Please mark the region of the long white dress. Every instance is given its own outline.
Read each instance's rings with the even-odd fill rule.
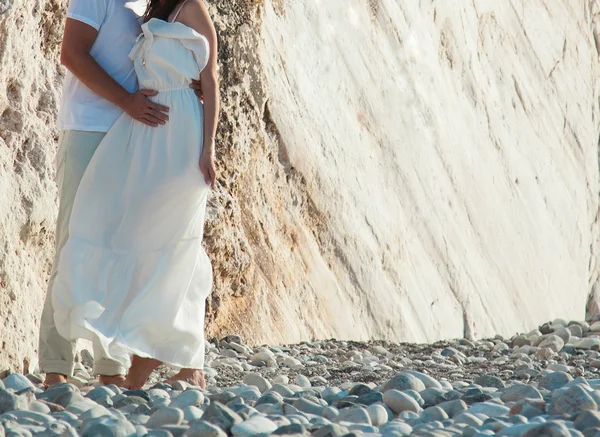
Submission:
[[[183,24],[151,19],[141,27],[143,31],[130,54],[142,88],[157,90],[160,94],[152,100],[170,107],[169,120],[165,125],[153,128],[136,121],[125,114],[115,123],[98,147],[84,175],[76,196],[69,226],[70,236],[61,253],[53,293],[54,318],[58,332],[67,339],[86,338],[100,345],[108,355],[129,367],[131,354],[154,358],[178,367],[202,368],[204,364],[204,317],[205,301],[211,289],[212,273],[210,261],[201,245],[208,187],[199,168],[203,139],[203,107],[188,85],[208,63],[209,47],[207,39]]]

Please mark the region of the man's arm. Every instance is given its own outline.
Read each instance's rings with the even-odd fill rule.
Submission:
[[[156,91],[144,90],[131,94],[109,76],[90,54],[90,50],[99,32],[91,26],[75,19],[67,18],[61,50],[61,63],[68,69],[83,83],[95,93],[118,106],[126,112],[133,118],[141,122],[154,127],[164,123],[168,120],[167,107],[152,102],[146,97],[156,95]]]

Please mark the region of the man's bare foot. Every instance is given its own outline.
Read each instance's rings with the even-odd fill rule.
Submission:
[[[133,356],[132,365],[122,386],[128,389],[133,390],[141,389],[146,383],[153,370],[163,363],[159,360],[148,358],[142,358],[136,355]]]
[[[194,386],[200,387],[202,389],[206,389],[206,383],[204,373],[202,370],[185,368],[186,369],[181,369],[179,373],[170,378],[165,382],[172,383],[176,381],[182,381]]]
[[[121,387],[123,387],[126,380],[126,379],[125,375],[115,375],[111,376],[107,375],[101,375],[100,374],[99,379],[100,384],[105,385],[110,385],[112,384]]]
[[[43,385],[47,388],[51,387],[51,386],[59,383],[63,383],[67,382],[67,376],[62,374],[56,373],[47,373],[45,379],[43,383]]]

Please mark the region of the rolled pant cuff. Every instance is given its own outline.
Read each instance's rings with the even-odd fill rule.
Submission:
[[[117,363],[94,363],[94,373],[97,375],[110,376],[123,375],[127,375],[127,369],[123,366]]]
[[[40,364],[40,368],[42,372],[47,374],[52,373],[60,374],[68,376],[72,376],[73,374],[74,366],[73,362],[64,361],[60,360],[49,360],[51,361],[46,361]]]

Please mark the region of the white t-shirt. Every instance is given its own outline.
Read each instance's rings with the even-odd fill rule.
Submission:
[[[140,16],[144,11],[147,0],[71,0],[66,17],[88,24],[98,31],[97,37],[90,50],[90,54],[109,75],[129,92],[137,91],[138,85],[133,65],[128,55],[141,31],[141,21]],[[120,108],[96,94],[75,77],[71,72],[67,71],[63,88],[62,100],[59,115],[59,130],[73,130],[106,132],[123,112]]]

